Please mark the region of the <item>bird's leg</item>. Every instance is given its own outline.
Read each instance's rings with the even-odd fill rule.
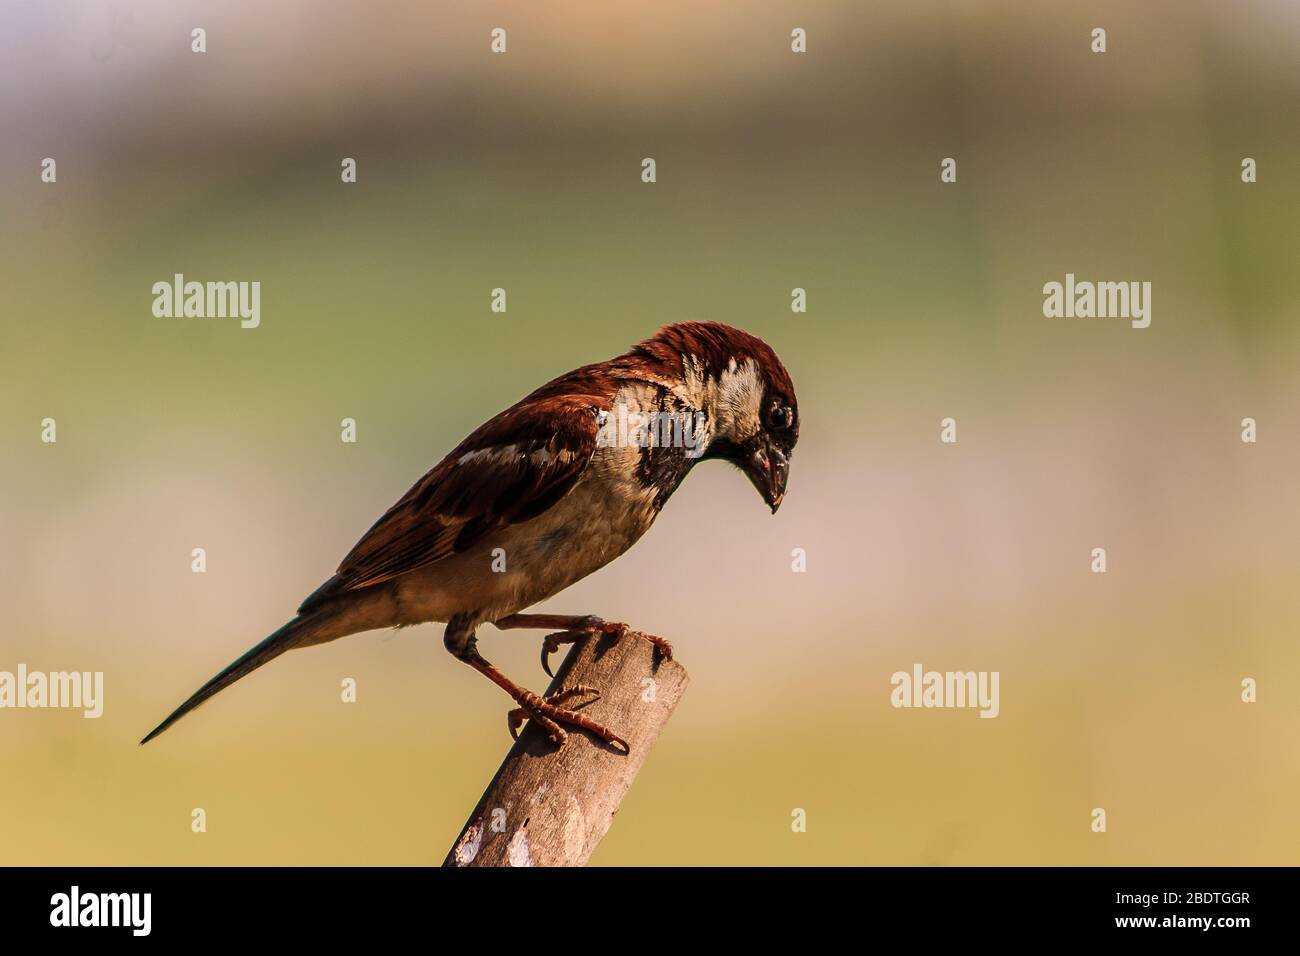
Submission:
[[[532,628],[540,629],[559,628],[564,629],[544,637],[541,654],[542,666],[548,675],[553,676],[549,664],[549,655],[558,650],[560,644],[573,642],[587,636],[601,634],[612,636],[616,640],[630,634],[643,638],[653,644],[659,657],[664,660],[672,660],[673,652],[671,642],[657,636],[633,630],[626,624],[606,621],[594,615],[514,614],[496,621],[495,626],[501,629]]]
[[[444,644],[453,655],[471,666],[507,692],[519,706],[507,714],[510,734],[517,739],[517,730],[526,718],[535,719],[556,746],[562,746],[568,738],[562,723],[588,731],[609,744],[617,744],[626,752],[631,752],[628,743],[606,727],[576,710],[560,706],[578,697],[592,694],[589,704],[601,695],[596,689],[582,685],[559,691],[544,698],[514,683],[478,653],[472,620],[459,616],[448,623],[444,636]]]

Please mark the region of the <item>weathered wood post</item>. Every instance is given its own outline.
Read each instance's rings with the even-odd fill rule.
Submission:
[[[616,641],[606,637],[591,637],[576,643],[565,658],[546,694],[580,684],[600,689],[602,696],[582,709],[629,742],[630,752],[626,755],[582,731],[569,727],[567,744],[558,750],[531,721],[511,748],[444,861],[444,866],[583,866],[609,828],[624,797],[690,681],[686,670],[672,661],[656,660],[653,644],[633,632]]]

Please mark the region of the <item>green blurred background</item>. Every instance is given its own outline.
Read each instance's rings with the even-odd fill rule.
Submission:
[[[761,334],[781,353],[797,385],[804,426],[786,503],[772,519],[743,478],[718,464],[697,469],[638,548],[543,607],[621,619],[672,639],[693,685],[592,861],[604,864],[1293,864],[1300,862],[1298,590],[1300,135],[1300,5],[1287,1],[1062,4],[1011,2],[307,3],[0,3],[0,280],[4,287],[0,369],[0,669],[104,670],[105,714],[0,710],[0,864],[426,864],[440,861],[507,748],[504,694],[445,654],[437,625],[360,636],[282,657],[142,750],[135,741],[208,676],[285,620],[378,515],[471,428],[556,373],[616,354],[669,321],[713,318]],[[1001,716],[891,708],[889,675],[912,667],[1001,671]],[[1041,287],[1070,271],[1083,279],[1152,281],[1153,323],[1044,319]],[[262,324],[153,317],[151,285],[178,271],[195,280],[260,280]],[[488,658],[538,690],[537,633],[482,631]],[[489,30],[507,28],[509,53],[489,54]],[[939,420],[957,419],[959,443],[939,444]],[[1089,572],[1091,548],[1108,548],[1109,573]],[[358,704],[338,702],[343,677],[357,678]],[[1244,416],[1260,422],[1257,445],[1238,440]],[[958,159],[958,183],[939,183],[942,158]],[[357,158],[358,183],[340,183],[341,158]],[[358,420],[358,443],[339,442],[341,418]],[[793,287],[808,289],[808,314],[790,313]],[[1259,703],[1239,701],[1243,677],[1259,681]],[[808,30],[808,54],[790,53],[792,28]],[[488,311],[495,286],[508,289],[509,312]],[[208,53],[190,53],[192,27],[207,29]],[[658,183],[639,182],[644,156],[658,160]],[[44,417],[58,420],[58,444],[39,442]],[[208,833],[190,833],[191,808],[207,810]],[[1109,813],[1107,834],[1089,831],[1093,806]],[[207,549],[208,573],[190,573],[192,548]],[[38,179],[45,156],[58,160],[57,185]],[[1239,181],[1245,156],[1258,160],[1259,183]],[[1089,52],[1095,26],[1108,30],[1108,53]],[[807,550],[808,573],[791,573],[791,549]],[[807,833],[791,832],[791,809],[807,810]]]

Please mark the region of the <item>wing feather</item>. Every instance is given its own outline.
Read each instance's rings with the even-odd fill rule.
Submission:
[[[525,521],[542,514],[570,491],[592,458],[596,445],[600,397],[588,394],[550,394],[540,390],[481,426],[406,492],[359,540],[341,563],[335,576],[303,603],[303,611],[342,592],[378,584],[469,549],[484,536],[509,524]]]

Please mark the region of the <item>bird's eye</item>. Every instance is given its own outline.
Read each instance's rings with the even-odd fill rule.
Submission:
[[[784,405],[776,404],[771,407],[768,413],[768,424],[771,429],[780,431],[789,428],[792,422],[792,413],[790,409]]]

